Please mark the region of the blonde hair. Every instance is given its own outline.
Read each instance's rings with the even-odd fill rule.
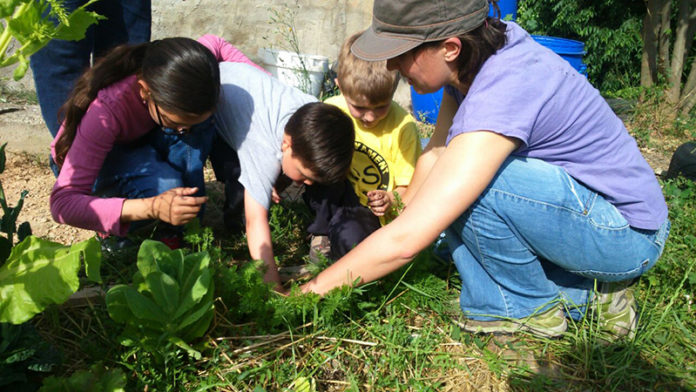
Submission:
[[[398,84],[399,76],[397,71],[389,71],[386,67],[386,61],[377,61],[373,62],[362,60],[353,55],[350,49],[353,44],[363,32],[358,32],[347,39],[344,43],[339,54],[337,77],[342,94],[351,98],[357,98],[364,99],[373,104],[383,103],[391,100]]]

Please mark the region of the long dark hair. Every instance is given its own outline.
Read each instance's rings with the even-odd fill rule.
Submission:
[[[79,78],[67,100],[60,110],[64,129],[55,146],[56,164],[62,165],[75,137],[76,131],[90,104],[96,97],[100,90],[131,75],[135,75],[146,82],[154,99],[161,108],[173,113],[185,115],[200,115],[213,110],[219,97],[220,81],[218,63],[211,51],[201,44],[189,38],[174,37],[136,45],[122,45],[113,49],[100,59]]]

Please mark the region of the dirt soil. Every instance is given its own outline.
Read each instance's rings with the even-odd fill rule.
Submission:
[[[30,221],[34,235],[53,241],[69,244],[90,238],[94,232],[56,223],[51,216],[49,208],[49,198],[55,179],[48,165],[48,154],[51,137],[44,125],[37,105],[22,105],[0,104],[0,143],[8,143],[6,148],[7,158],[6,167],[0,178],[9,205],[16,205],[23,190],[28,191],[23,208],[19,216],[19,222]],[[671,155],[678,143],[667,141],[657,141],[657,147],[642,149],[643,155],[658,175],[667,171]],[[214,226],[221,223],[214,204],[219,204],[221,200],[220,196],[212,198],[208,211],[206,221]],[[209,182],[207,186],[212,190],[220,192],[218,183]],[[205,175],[209,181],[212,177],[209,169]]]

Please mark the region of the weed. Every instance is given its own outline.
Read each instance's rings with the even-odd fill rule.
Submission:
[[[163,342],[156,349],[165,354],[158,358],[140,346],[121,347],[116,339],[121,327],[109,319],[103,304],[97,302],[86,309],[49,309],[34,320],[39,330],[66,353],[62,374],[89,368],[89,362],[100,361],[126,369],[129,390],[227,390],[256,391],[295,390],[303,385],[318,390],[490,390],[535,391],[558,390],[581,391],[591,390],[636,391],[664,390],[683,391],[696,389],[696,345],[693,295],[696,285],[696,184],[680,178],[662,183],[673,227],[662,258],[637,284],[637,297],[640,307],[640,325],[635,338],[607,342],[600,333],[596,321],[589,319],[570,323],[565,337],[555,340],[537,338],[527,334],[499,337],[465,333],[453,322],[461,315],[456,302],[461,282],[452,264],[443,263],[428,249],[421,253],[413,262],[378,281],[356,288],[345,287],[334,291],[322,299],[315,295],[302,295],[295,285],[287,298],[279,295],[264,285],[258,263],[249,262],[244,238],[228,238],[212,241],[204,228],[192,229],[194,247],[205,246],[221,255],[211,260],[214,284],[215,316],[206,335],[191,346],[202,355],[199,361],[191,358],[184,349],[171,342]],[[271,209],[272,235],[283,263],[302,263],[306,249],[304,230],[308,220],[302,203],[283,203]],[[126,283],[131,276],[112,273],[111,278]],[[236,261],[228,258],[239,249]],[[114,263],[116,271],[127,267]]]
[[[287,46],[286,49],[296,54],[300,62],[300,68],[296,70],[299,82],[299,89],[306,93],[311,94],[311,82],[310,75],[301,52],[299,39],[297,33],[296,24],[295,20],[300,8],[299,4],[296,0],[294,7],[286,4],[279,8],[269,8],[270,15],[268,23],[274,25],[274,34],[280,37]]]

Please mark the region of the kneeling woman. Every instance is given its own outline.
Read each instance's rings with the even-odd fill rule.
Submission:
[[[387,67],[398,70],[419,93],[430,93],[446,86],[433,137],[417,164],[416,171],[404,200],[407,205],[404,212],[302,288],[307,291],[322,293],[360,278],[363,283],[378,279],[407,263],[445,229],[451,254],[462,279],[460,305],[466,317],[465,330],[502,333],[526,330],[545,336],[560,336],[567,327],[566,316],[580,318],[592,302],[602,307],[600,323],[610,333],[621,335],[633,333],[636,325],[635,302],[626,284],[652,267],[661,254],[669,229],[666,205],[655,176],[622,123],[588,81],[559,56],[535,42],[528,33],[514,23],[488,17],[487,0],[448,0],[437,2],[375,0],[372,27],[351,47],[354,54],[367,60],[388,60]],[[600,282],[597,302],[594,296],[595,280]]]

